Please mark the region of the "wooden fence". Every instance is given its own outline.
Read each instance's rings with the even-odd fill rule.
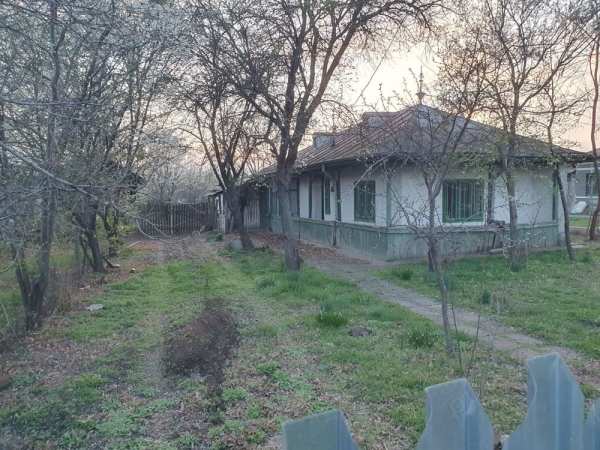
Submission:
[[[516,430],[502,445],[502,450],[600,450],[600,399],[596,400],[586,418],[584,412],[584,398],[579,387],[570,371],[556,353],[530,359],[528,363],[528,410],[526,418]],[[491,422],[465,378],[426,388],[427,410],[426,426],[417,446],[416,450],[493,450],[494,434]],[[284,424],[283,431],[287,450],[358,450],[342,413],[337,410]]]
[[[160,203],[159,202],[146,204],[142,209],[139,217],[137,221],[141,230],[145,233],[153,236],[183,234],[200,230],[206,227],[212,227],[214,220],[214,211],[207,202],[191,204]]]

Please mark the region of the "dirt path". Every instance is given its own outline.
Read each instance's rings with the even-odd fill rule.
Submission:
[[[442,321],[440,303],[436,300],[377,277],[373,271],[387,263],[351,258],[332,249],[305,243],[301,243],[301,254],[305,263],[329,275],[352,282],[365,291],[373,294],[385,301],[398,304],[441,325]],[[478,336],[483,344],[506,353],[518,360],[524,362],[531,357],[548,353],[558,353],[568,363],[580,382],[600,389],[600,361],[595,361],[571,349],[547,344],[541,340],[522,333],[497,321],[491,317],[481,316],[477,313],[460,308],[453,308],[458,330],[470,336]],[[279,240],[269,235],[262,234],[254,237],[258,241],[273,248],[278,248]]]

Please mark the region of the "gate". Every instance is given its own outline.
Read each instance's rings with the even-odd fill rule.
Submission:
[[[142,232],[153,236],[160,235],[169,235],[184,234],[204,229],[212,226],[214,218],[213,216],[214,212],[210,210],[208,202],[204,202],[192,204],[181,204],[161,202],[147,203],[142,209],[140,216],[137,220],[138,225]]]

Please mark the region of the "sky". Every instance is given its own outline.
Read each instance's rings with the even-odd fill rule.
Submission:
[[[390,50],[385,58],[379,56],[370,60],[364,59],[356,63],[355,75],[344,89],[343,94],[345,103],[352,104],[356,101],[360,94],[364,90],[363,97],[369,105],[376,103],[379,98],[392,96],[396,92],[403,94],[410,93],[414,95],[417,91],[417,79],[422,68],[425,87],[424,91],[427,92],[427,81],[435,79],[435,63],[424,47],[418,46],[409,51]],[[591,113],[589,112],[581,117],[578,124],[562,135],[560,144],[567,145],[577,150],[590,151],[590,146],[589,128],[591,120]],[[584,76],[580,83],[588,83]]]

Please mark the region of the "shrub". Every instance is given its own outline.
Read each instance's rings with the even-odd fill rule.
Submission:
[[[480,298],[480,304],[485,305],[491,305],[492,295],[488,290],[484,290]]]
[[[413,277],[414,273],[412,269],[408,268],[401,270],[398,274],[399,278],[404,281],[410,281]]]
[[[319,313],[317,316],[317,322],[324,326],[336,328],[346,325],[348,323],[348,319],[339,312],[333,310],[330,305],[321,305]]]
[[[264,289],[275,286],[275,282],[274,278],[270,276],[260,278],[256,281],[256,285],[258,289]]]
[[[439,336],[439,332],[432,325],[425,323],[420,323],[412,326],[408,331],[407,335],[407,339],[409,343],[412,347],[419,348],[431,348],[435,345],[438,340]]]

